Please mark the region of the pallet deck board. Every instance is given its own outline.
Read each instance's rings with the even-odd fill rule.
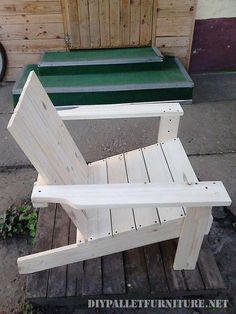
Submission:
[[[27,298],[30,302],[41,305],[59,305],[63,306],[72,305],[79,306],[87,303],[88,298],[130,298],[141,297],[145,298],[156,297],[165,297],[197,295],[215,295],[225,290],[225,285],[214,257],[205,240],[200,253],[197,268],[191,271],[173,271],[173,262],[176,245],[176,240],[167,241],[98,258],[87,261],[56,268],[49,271],[45,271],[27,275]],[[62,245],[66,240],[70,243],[75,242],[76,230],[72,223],[68,223],[68,219],[59,206],[55,211],[55,206],[50,205],[49,208],[40,209],[36,235],[35,252],[47,249],[53,246]],[[59,226],[61,238],[58,239]],[[63,230],[60,228],[64,225]]]
[[[182,271],[178,270],[175,271],[173,268],[173,263],[175,255],[176,246],[174,241],[168,240],[170,241],[161,242],[160,245],[163,258],[163,260],[167,282],[170,291],[174,292],[175,291],[180,291],[187,290],[187,286],[183,276]]]
[[[81,263],[77,262],[79,263],[74,263],[67,266],[67,283],[66,296],[76,296],[77,292],[77,290],[80,291],[81,291],[80,285],[81,287],[81,281],[76,279],[78,278],[77,277],[82,277],[83,269],[83,263]],[[69,239],[69,244],[71,244],[75,243],[76,239],[76,228],[74,224],[70,220]]]
[[[125,274],[124,270],[123,255],[121,251],[117,253],[105,256],[102,257],[103,275],[103,294],[107,295],[112,294],[123,294],[126,292],[125,281]]]
[[[96,258],[89,260],[84,261],[84,268],[83,281],[82,296],[99,295],[103,294],[102,293],[102,270],[101,257],[97,258]]]
[[[125,271],[126,275],[126,283],[127,291],[128,295],[135,294],[142,294],[143,290],[146,291],[150,292],[150,285],[148,279],[147,268],[145,260],[144,252],[143,247],[139,247],[131,250],[125,251],[124,254]]]
[[[51,204],[48,208],[42,208],[39,212],[37,227],[37,231],[35,239],[35,245],[33,249],[33,253],[37,253],[41,251],[51,249],[52,245],[53,237],[54,226],[56,206]],[[48,278],[49,270],[45,270],[40,272],[34,273],[27,276],[27,288],[26,292],[29,297],[45,298],[47,294]]]
[[[187,271],[189,270],[184,270],[183,272],[183,276],[184,276],[187,287],[187,289],[191,291],[194,290],[203,290],[204,288],[204,284],[202,280],[201,274],[200,274],[198,266],[197,266],[195,270]]]
[[[68,244],[69,226],[70,221],[68,216],[59,203],[57,204],[56,213],[55,223],[53,237],[53,244],[52,248],[63,246]],[[67,265],[58,267],[49,270],[48,285],[47,293],[48,297],[59,297],[64,296],[66,292],[67,270]]]
[[[151,294],[155,295],[156,293],[161,292],[166,292],[168,291],[168,287],[165,274],[164,266],[160,250],[160,245],[161,244],[157,243],[156,244],[150,245],[145,246],[144,249],[147,266],[147,270],[150,286]]]
[[[198,266],[202,276],[204,283],[206,289],[226,289],[225,284],[222,277],[219,269],[215,261],[215,259],[209,248],[206,239],[204,242],[203,240],[202,248],[200,252],[198,262]]]

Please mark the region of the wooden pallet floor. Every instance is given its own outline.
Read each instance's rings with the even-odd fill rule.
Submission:
[[[86,304],[88,298],[151,298],[195,295],[208,295],[217,294],[225,290],[225,286],[219,270],[213,255],[205,242],[201,250],[197,266],[195,270],[191,271],[174,271],[172,267],[176,245],[176,240],[171,240],[123,252],[90,260],[35,273],[27,276],[27,298],[30,302],[41,305],[53,305],[62,306],[71,305],[76,306]],[[76,229],[63,210],[60,205],[50,205],[49,208],[40,209],[34,252],[38,252],[49,249],[73,243],[75,243]]]

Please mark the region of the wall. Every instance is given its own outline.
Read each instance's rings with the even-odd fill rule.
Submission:
[[[8,67],[5,80],[15,80],[18,76],[21,69],[24,64],[37,62],[42,52],[46,50],[60,50],[65,48],[63,24],[60,2],[60,0],[46,0],[42,1],[30,0],[0,0],[0,40],[6,49],[8,57]]]
[[[72,8],[70,12],[72,19],[75,18],[75,7],[78,11],[78,4],[83,2],[88,7],[93,4],[99,3],[100,9],[102,4],[110,1],[110,4],[116,2],[121,6],[129,7],[136,6],[137,13],[139,9],[141,15],[138,14],[139,24],[140,29],[144,28],[148,30],[145,34],[145,43],[151,43],[159,47],[164,54],[178,56],[188,69],[192,41],[192,37],[196,8],[196,0],[88,0],[47,0],[0,0],[0,40],[6,48],[9,62],[5,80],[15,80],[18,76],[23,65],[29,63],[37,63],[41,53],[47,50],[65,50],[69,42],[65,43],[65,33],[71,33],[71,35],[77,36],[76,28],[70,28],[65,13],[72,3]],[[84,27],[84,33],[88,35],[91,40],[95,40],[91,36],[91,29],[95,29],[94,26],[96,15],[91,18],[93,25],[86,24],[83,20],[79,21],[81,27]],[[128,26],[123,23],[124,16],[120,13],[119,20],[124,29],[121,33],[124,38],[127,36],[126,28]],[[152,16],[147,15],[144,9],[147,2],[152,4]],[[110,31],[112,22],[110,19],[108,26]],[[90,47],[95,48],[94,41]],[[151,32],[146,25],[151,26]],[[129,27],[132,28],[132,20]],[[93,12],[88,10],[89,14]],[[101,20],[103,24],[104,17]]]
[[[196,19],[199,20],[207,19],[212,18],[226,18],[235,17],[236,15],[236,1],[234,0],[198,0],[198,4],[197,8]]]
[[[65,24],[65,28],[72,48],[86,48],[119,47],[156,45],[165,55],[176,55],[180,57],[185,66],[188,67],[191,48],[192,34],[194,24],[196,8],[196,0],[93,0],[62,0],[63,6],[63,13]]]
[[[198,0],[197,12],[196,17],[191,56],[190,71],[193,73],[197,73],[213,71],[236,70],[236,0]]]
[[[154,43],[165,55],[175,55],[179,57],[187,69],[189,64],[191,51],[192,39],[195,18],[197,3],[197,1],[193,0],[158,0],[157,3],[156,32],[156,39]]]

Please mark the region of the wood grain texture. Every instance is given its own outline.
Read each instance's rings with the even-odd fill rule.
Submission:
[[[101,295],[102,293],[102,268],[101,259],[100,257],[84,261],[84,270],[82,288],[82,296]]]
[[[121,46],[129,46],[130,42],[130,35],[129,37],[130,31],[130,0],[120,0],[120,42]]]
[[[152,39],[152,25],[153,19],[152,15],[153,7],[153,0],[90,0],[77,0],[78,5],[78,14],[81,43],[73,48],[98,48],[113,47],[144,46],[151,45]],[[64,15],[64,21],[65,25],[70,25],[70,20],[73,20],[74,13],[70,15]],[[69,5],[73,6],[70,1],[75,2],[76,0],[63,0]],[[74,34],[69,30],[72,42]]]
[[[151,38],[151,42],[152,46],[155,46],[156,38],[156,27],[158,12],[158,0],[153,0],[152,17],[152,26],[151,33],[152,31]]]
[[[121,208],[117,208],[113,206],[111,209],[111,213],[112,225],[113,234],[117,234],[122,233],[126,231],[135,230],[135,223],[133,215],[133,211],[131,207],[125,208],[126,207]],[[127,183],[127,177],[124,157],[123,154],[122,154],[107,158],[107,166],[108,180],[109,184],[122,183]]]
[[[8,67],[4,78],[5,81],[12,82],[19,78],[21,74],[22,70],[22,67]]]
[[[192,14],[193,12],[191,27],[190,34],[189,38],[191,39],[188,46],[188,53],[186,58],[187,60],[187,68],[189,68],[191,55],[192,48],[193,36],[195,24],[196,15],[197,11],[197,0],[192,0],[193,2],[193,6],[191,6]]]
[[[100,20],[99,11],[99,4],[98,0],[91,0],[88,2],[89,6],[89,12],[90,30],[90,44],[91,48],[101,47],[100,32],[100,25],[99,18]]]
[[[6,75],[4,79],[7,81],[13,81],[17,79],[24,64],[31,63],[37,63],[39,54],[40,54],[46,50],[65,50],[64,30],[62,12],[60,0],[45,0],[41,1],[31,0],[23,0],[19,1],[15,0],[0,0],[0,39],[8,54],[14,53],[25,54],[25,58],[12,58],[11,54],[8,61],[8,66]],[[30,56],[26,56],[29,52]]]
[[[1,4],[4,5],[13,5],[19,2],[20,1],[14,0],[1,0]],[[39,0],[24,0],[20,2],[23,2],[24,4],[27,3],[25,4],[29,3],[33,5],[34,4],[37,2],[39,2]],[[43,2],[53,3],[60,4],[60,0],[43,0]]]
[[[160,17],[177,16],[190,16],[194,14],[194,10],[196,5],[196,1],[194,0],[180,0],[182,1],[176,0],[158,0],[158,14]]]
[[[155,182],[163,184],[170,182],[173,182],[170,170],[160,145],[158,144],[156,145],[152,145],[143,149],[142,150],[150,180],[150,182],[155,183]],[[178,219],[184,216],[184,212],[182,207],[172,207],[166,208],[160,207],[156,210],[158,210],[158,215],[161,223],[166,223],[171,220]]]
[[[71,136],[57,113],[47,94],[41,84],[35,73],[32,70],[23,90],[22,95],[8,124],[8,130],[16,140],[31,161],[37,169],[46,184],[54,183],[58,182],[60,184],[64,181],[66,183],[87,182],[88,178],[88,172],[87,165]],[[52,153],[55,157],[54,161],[47,159],[47,154]],[[33,150],[33,145],[36,145],[35,152]],[[24,131],[27,140],[23,137]],[[68,150],[72,152],[69,155]],[[63,162],[66,162],[63,167]],[[62,152],[55,152],[59,150]],[[39,144],[41,141],[41,147]]]
[[[160,48],[160,50],[163,55],[170,56],[178,56],[180,58],[187,58],[188,56],[188,46],[184,46],[182,47],[168,47]]]
[[[172,1],[144,0],[51,0],[37,1],[33,0],[11,1],[2,0],[0,4],[0,39],[8,52],[27,53],[38,55],[46,50],[64,50],[70,48],[100,48],[157,45],[164,55],[173,55],[178,56],[187,69],[189,64],[196,9],[197,0]],[[36,58],[26,57],[24,61],[19,60],[17,66],[10,59],[5,80],[15,80],[19,75],[20,69],[25,63],[35,62]]]
[[[160,48],[171,48],[180,47],[184,47],[188,46],[190,42],[190,38],[187,36],[182,36],[174,37],[176,36],[170,37],[172,36],[168,37],[169,36],[165,37],[157,37],[156,40],[156,46]]]
[[[183,115],[183,110],[179,103],[151,102],[142,102],[138,103],[130,103],[110,105],[96,105],[82,106],[72,109],[58,111],[59,116],[64,120],[72,120],[95,119],[109,119],[130,118],[153,117],[167,117],[169,120],[173,117],[178,117]],[[175,133],[177,136],[177,131]]]
[[[157,37],[166,36],[189,36],[191,32],[192,21],[192,17],[169,17],[167,18],[163,17],[159,17],[157,21],[156,28],[156,35]]]
[[[33,253],[36,253],[45,250],[51,249],[52,247],[53,237],[54,225],[56,205],[54,204],[46,208],[41,209],[39,212],[35,241],[35,245],[33,249]],[[47,293],[47,289],[48,281],[49,269],[44,271],[38,272],[27,276],[27,285],[26,294],[28,298],[41,298],[39,297],[45,298]]]
[[[71,136],[56,111],[47,94],[41,84],[35,73],[32,71],[29,76],[25,85],[20,99],[8,124],[8,129],[19,145],[40,174],[46,185],[47,184],[57,183],[61,184],[66,182],[71,184],[88,181],[88,169],[85,161]],[[69,216],[84,235],[87,236],[87,221],[83,212],[76,213],[68,206],[63,206]]]
[[[62,26],[63,24],[62,16],[60,13],[54,14],[28,14],[22,13],[24,14],[8,15],[0,15],[0,24],[3,25],[16,25],[21,24],[28,25],[37,24],[41,24],[43,20],[47,23],[61,23]]]
[[[203,242],[203,243],[199,256],[198,264],[201,275],[203,279],[204,283],[206,289],[215,289],[216,287],[219,289],[223,289],[225,288],[225,284],[219,270],[214,257],[208,245],[206,237]]]
[[[174,266],[173,266],[175,270],[180,270],[184,269],[186,270],[191,269],[189,270],[195,269],[198,257],[204,236],[208,225],[209,219],[211,215],[211,207],[204,208],[188,208],[182,229],[179,239],[175,257]]]
[[[103,275],[103,293],[108,295],[115,294],[123,294],[126,292],[125,279],[124,264],[123,257],[123,253],[120,252],[115,254],[109,255],[102,257]]]
[[[141,7],[140,26],[140,43],[138,43],[142,46],[149,45],[151,45],[152,35],[152,20],[153,4],[153,0],[141,0]]]
[[[52,248],[61,247],[59,246],[67,245],[68,243],[69,225],[70,223],[68,215],[65,212],[62,207],[58,204],[56,210],[55,225],[53,239],[53,243]],[[50,270],[49,273],[48,283],[47,296],[49,297],[53,296],[60,297],[65,296],[66,292],[66,286],[67,266],[65,265]]]
[[[66,296],[72,296],[81,295],[82,291],[83,268],[83,262],[79,262],[77,263],[69,264],[67,267],[67,275]],[[74,224],[70,221],[69,240],[69,244],[77,243],[76,242],[76,228]]]
[[[178,183],[169,182],[161,183],[147,183],[114,184],[58,185],[50,185],[34,186],[31,199],[35,203],[58,202],[73,207],[76,213],[85,208],[86,211],[95,209],[110,208],[117,208],[119,213],[122,208],[136,207],[138,208],[153,207],[179,207],[183,206],[192,208],[197,207],[202,208],[212,206],[230,206],[231,200],[222,182],[203,181],[196,184]],[[126,208],[125,213],[129,212]]]
[[[201,274],[199,271],[198,267],[197,267],[193,270],[183,270],[183,275],[185,279],[185,280],[188,290],[192,291],[201,290],[203,291],[204,289],[204,284],[202,279]]]
[[[96,209],[92,211],[87,211],[88,225],[88,240],[92,240],[104,237],[111,236],[112,232],[110,212],[110,208],[105,208],[101,209]],[[89,164],[89,184],[107,184],[107,170],[106,159]]]
[[[35,53],[37,54],[42,53],[46,50],[56,51],[59,50],[65,50],[65,44],[64,39],[52,39],[48,40],[48,39],[27,40],[24,39],[20,40],[14,39],[16,40],[3,40],[2,43],[7,51],[9,54],[9,52],[16,53]],[[9,66],[11,66],[10,63]]]
[[[140,14],[141,6],[140,7],[141,0],[134,0],[130,1],[130,44],[131,46],[135,46],[139,45],[140,39],[140,25],[137,25],[137,20],[141,19],[140,18]]]
[[[11,64],[11,68],[20,68],[23,66],[21,65],[37,63],[39,61],[40,55],[41,54],[31,53],[27,54],[23,53],[8,53],[7,58],[8,56],[8,62]]]
[[[147,267],[147,271],[149,279],[151,294],[155,295],[159,292],[161,292],[168,291],[168,287],[165,274],[163,262],[160,250],[159,243],[154,244],[150,245],[144,247],[145,256]]]
[[[160,48],[161,52],[165,55],[174,55],[180,58],[185,67],[188,69],[189,65],[193,33],[196,11],[197,4],[197,0],[185,0],[181,1],[173,0],[158,0],[158,11],[156,25],[156,35],[155,42],[156,46]]]
[[[10,25],[12,24],[1,25],[0,30],[0,36],[1,40],[8,40],[6,41],[23,39],[26,40],[49,39],[64,39],[64,32],[62,23],[42,23],[40,24],[27,24],[29,25],[21,24],[16,24]]]
[[[141,149],[138,149],[124,154],[127,173],[128,183],[148,183],[149,179],[146,167],[145,162]],[[136,227],[138,229],[150,225],[157,223],[159,219],[158,218],[156,207],[149,207],[139,208],[133,207],[133,211]]]
[[[175,253],[175,245],[173,241],[166,241],[161,243],[160,244],[161,251],[162,253],[164,266],[168,285],[170,291],[175,291],[184,290],[186,289],[186,285],[182,272],[173,269],[173,265]]]
[[[89,20],[89,16],[88,1],[86,0],[79,0],[78,2],[77,0],[78,8],[78,14],[80,29],[80,36],[81,48],[85,48],[90,47],[90,33]]]
[[[63,12],[63,16],[66,20],[65,21],[66,28],[65,26],[66,32],[66,33],[70,34],[70,36],[68,46],[70,48],[72,48],[80,46],[80,37],[79,24],[78,11],[77,4],[77,0],[64,0],[62,7]]]
[[[73,244],[50,250],[18,258],[19,273],[30,273],[63,265],[86,260],[119,252],[157,242],[165,241],[167,239],[171,239],[179,237],[180,231],[182,224],[182,219],[178,220],[171,221],[167,224],[158,225],[158,228],[154,225],[147,227],[140,228],[139,231],[125,232],[118,234],[113,237],[109,237],[78,244]]]
[[[203,279],[199,270],[198,264],[194,270],[183,270],[182,273],[185,280],[187,290],[190,291],[204,291],[205,287],[204,286]],[[177,246],[177,241],[173,240],[173,246],[176,250]]]
[[[127,293],[130,294],[141,294],[144,290],[148,292],[150,291],[150,289],[147,272],[147,268],[144,253],[143,248],[134,248],[136,249],[129,250],[124,252],[125,267],[126,279],[126,285]]]
[[[131,250],[127,252],[110,255],[102,258],[102,290],[102,294],[91,296],[94,298],[111,298],[118,294],[122,297],[127,299],[130,295],[124,285],[128,288],[133,297],[140,298],[140,291],[143,298],[150,298],[150,296],[157,298],[192,295],[201,297],[216,294],[225,289],[225,286],[214,257],[208,246],[207,241],[203,246],[201,250],[197,268],[193,271],[185,271],[179,272],[173,271],[172,265],[177,241],[173,240],[170,242],[161,243],[168,246],[166,250],[159,250],[159,244],[148,245],[141,249],[144,253]],[[90,280],[90,276],[84,277],[83,270],[83,263],[79,263],[82,268],[74,268],[74,278],[72,278],[72,273],[69,273],[69,267],[74,267],[77,263],[68,266],[68,274],[66,282],[67,290],[67,297],[58,297],[54,296],[45,298],[46,284],[42,276],[44,272],[40,272],[32,275],[27,275],[27,297],[32,301],[39,304],[49,304],[59,305],[75,305],[83,301],[82,290],[82,283],[85,279]],[[47,209],[40,209],[36,238],[36,244],[35,248],[41,244],[45,245],[48,239],[46,230],[54,230],[50,226],[54,226],[55,212],[55,207],[50,207]],[[75,237],[75,229],[67,235],[74,243]],[[77,281],[77,295],[74,295],[75,289],[75,281]],[[129,277],[124,277],[124,267]],[[52,214],[54,208],[54,213],[52,218],[48,219]],[[126,259],[122,258],[126,253]],[[30,280],[34,277],[34,281]],[[99,294],[101,290],[98,288]]]
[[[99,18],[100,26],[101,47],[110,47],[110,14],[109,10],[110,6],[109,4],[109,0],[99,0],[99,12],[100,20]]]
[[[174,138],[161,144],[162,149],[165,156],[168,161],[168,163],[174,182],[177,183],[185,182],[189,184],[193,184],[198,183],[198,180],[196,175],[192,167],[188,157],[185,151],[181,142],[178,138]]]
[[[118,0],[112,0],[112,6],[110,0],[110,34],[111,38],[110,39],[111,43],[111,47],[115,47],[119,46],[120,38],[120,1]]]
[[[61,9],[60,2],[58,1],[39,1],[41,2],[35,1],[18,1],[12,0],[14,1],[1,1],[0,6],[0,15],[5,15],[26,14],[56,14],[61,13]]]
[[[158,134],[158,142],[164,142],[177,137],[178,133],[179,124],[180,118],[179,116],[171,116],[167,117],[162,117],[160,118],[160,122]]]

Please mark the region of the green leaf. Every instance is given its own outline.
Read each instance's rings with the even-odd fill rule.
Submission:
[[[34,210],[29,202],[17,207],[13,206],[7,209],[6,215],[5,222],[0,224],[0,235],[5,238],[10,237],[14,234],[28,234],[32,237],[34,237],[36,232],[37,216],[37,212]]]

